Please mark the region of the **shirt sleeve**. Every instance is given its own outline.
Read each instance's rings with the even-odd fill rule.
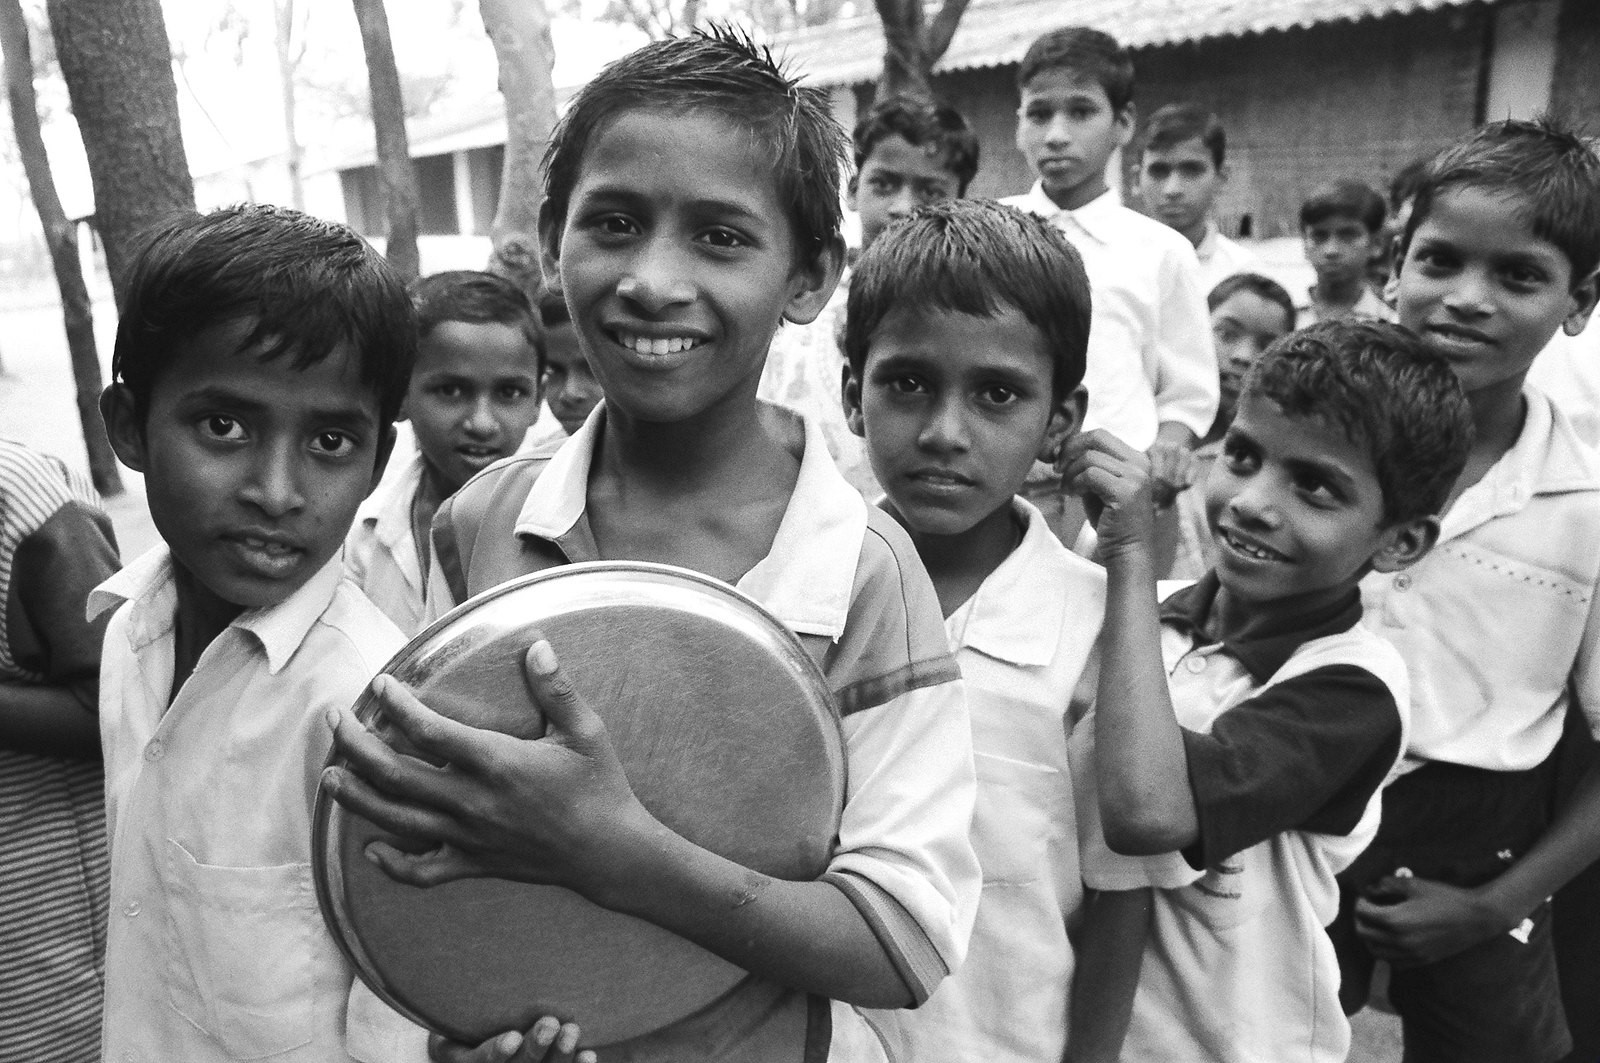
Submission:
[[[1352,831],[1399,757],[1402,728],[1400,710],[1388,686],[1372,673],[1354,665],[1328,665],[1271,686],[1219,716],[1209,735],[1185,730],[1183,738],[1200,827],[1200,839],[1182,853],[1192,867],[1206,868],[1287,829],[1341,835]]]
[[[7,626],[13,659],[26,670],[43,675],[47,684],[71,686],[86,709],[97,712],[96,686],[108,613],[91,622],[84,618],[88,593],[118,570],[118,557],[109,518],[81,502],[69,501],[19,544],[14,554]]]
[[[1219,375],[1198,261],[1190,249],[1174,247],[1163,255],[1159,275],[1159,303],[1152,341],[1155,371],[1157,416],[1160,422],[1177,422],[1191,429],[1198,439],[1206,434],[1215,418],[1220,396]]]
[[[847,753],[847,795],[836,852],[824,877],[849,896],[875,933],[918,1003],[924,1002],[935,986],[963,960],[976,913],[982,875],[969,837],[976,792],[970,725],[963,683],[958,680],[910,690],[883,704],[848,715],[843,721]]]

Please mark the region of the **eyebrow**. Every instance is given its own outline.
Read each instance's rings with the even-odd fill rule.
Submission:
[[[748,205],[734,201],[707,197],[689,200],[685,205],[688,210],[703,214],[734,215],[756,222],[766,222],[766,216]],[[581,202],[604,201],[609,200],[632,204],[644,202],[648,199],[631,187],[619,185],[602,185],[585,191]]]
[[[1286,466],[1297,473],[1304,472],[1312,472],[1338,487],[1347,497],[1355,494],[1356,479],[1337,464],[1315,459],[1293,459],[1285,462]]]
[[[225,388],[210,386],[185,393],[179,400],[179,408],[212,405],[221,406],[251,414],[269,413],[275,405],[254,396]],[[378,419],[363,407],[319,407],[310,411],[312,419],[339,427],[375,427]]]

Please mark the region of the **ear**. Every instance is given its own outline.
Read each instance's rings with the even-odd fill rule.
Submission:
[[[99,408],[106,427],[108,439],[119,461],[131,470],[144,474],[147,470],[147,451],[144,425],[138,416],[132,393],[125,384],[112,384],[104,389],[99,399]]]
[[[1081,384],[1053,407],[1040,449],[1037,455],[1039,461],[1054,465],[1059,457],[1062,448],[1081,428],[1086,414],[1088,395],[1086,387]]]
[[[1115,117],[1114,122],[1118,129],[1118,136],[1117,143],[1119,147],[1125,146],[1130,142],[1137,127],[1137,113],[1136,106],[1131,100],[1123,108],[1119,114]]]
[[[397,438],[397,431],[392,423],[385,426],[380,436],[378,443],[374,467],[369,486],[369,493],[378,486],[394,448]]]
[[[1440,532],[1440,521],[1435,515],[1398,522],[1385,530],[1383,542],[1371,560],[1373,571],[1384,572],[1395,572],[1410,566],[1421,560],[1437,543]]]
[[[845,262],[845,245],[842,237],[835,235],[809,261],[803,262],[790,277],[790,295],[783,314],[784,319],[796,324],[808,324],[815,320],[832,296],[838,284]]]
[[[1573,311],[1564,319],[1562,327],[1567,336],[1577,336],[1584,330],[1600,296],[1600,272],[1591,274],[1572,289]]]
[[[559,264],[561,231],[562,226],[552,210],[548,199],[540,203],[537,226],[540,242],[540,262],[543,281],[547,291],[559,294],[562,290]]]
[[[847,361],[842,369],[841,384],[841,399],[847,426],[854,435],[864,438],[864,423],[862,409],[861,383]]]
[[[849,210],[858,212],[857,200],[859,184],[859,172],[851,174],[847,182],[845,202]]]

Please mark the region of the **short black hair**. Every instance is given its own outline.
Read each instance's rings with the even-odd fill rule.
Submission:
[[[1025,54],[1018,68],[1017,83],[1019,90],[1026,89],[1028,82],[1044,70],[1061,70],[1092,79],[1101,85],[1114,112],[1120,115],[1133,99],[1135,70],[1130,53],[1112,35],[1084,26],[1072,26],[1051,31],[1034,40]]]
[[[1388,203],[1390,214],[1398,214],[1403,206],[1413,198],[1432,160],[1432,156],[1425,155],[1413,159],[1400,168],[1391,179],[1388,188]]]
[[[745,127],[772,163],[772,176],[779,201],[787,205],[798,262],[811,262],[839,235],[842,218],[840,187],[846,156],[846,135],[831,114],[827,93],[789,76],[767,49],[754,43],[747,35],[722,25],[686,36],[653,42],[611,63],[579,90],[555,128],[544,159],[546,204],[557,226],[563,225],[589,142],[621,114],[639,111],[681,113],[707,110]]]
[[[1432,161],[1415,191],[1414,205],[1402,246],[1406,246],[1441,195],[1464,187],[1512,199],[1538,239],[1549,241],[1562,251],[1570,263],[1574,286],[1600,269],[1600,156],[1572,131],[1561,127],[1547,115],[1528,121],[1512,120],[1488,124],[1442,151]]]
[[[855,168],[859,171],[879,143],[893,136],[900,136],[912,145],[937,151],[941,166],[958,179],[958,195],[964,195],[979,166],[979,140],[961,113],[950,106],[917,96],[896,95],[874,103],[865,116],[858,121],[852,135]]]
[[[892,311],[910,308],[992,317],[1013,307],[1040,331],[1053,362],[1053,396],[1059,402],[1083,381],[1091,314],[1090,286],[1079,255],[1059,231],[1042,218],[990,201],[957,199],[924,206],[890,227],[862,254],[855,267],[848,295],[843,348],[853,373],[860,379],[874,333]]]
[[[1358,221],[1371,233],[1376,233],[1382,229],[1387,213],[1387,207],[1383,196],[1363,180],[1351,178],[1341,178],[1317,186],[1303,203],[1300,212],[1300,224],[1302,229],[1318,224],[1332,218],[1346,218]]]
[[[1163,151],[1190,140],[1198,140],[1211,155],[1215,169],[1220,170],[1225,163],[1226,135],[1218,117],[1212,112],[1194,103],[1181,102],[1163,106],[1152,113],[1146,124],[1144,151]]]
[[[522,288],[511,280],[488,271],[453,270],[433,274],[413,282],[409,290],[417,317],[419,337],[426,338],[438,324],[448,321],[503,324],[517,328],[536,352],[538,370],[542,374],[546,364],[542,329]]]
[[[112,361],[112,379],[128,387],[140,423],[146,418],[153,389],[176,346],[213,327],[241,320],[253,321],[238,350],[259,349],[262,361],[288,356],[293,369],[301,370],[325,360],[341,343],[351,346],[363,384],[376,390],[380,425],[393,422],[405,395],[416,354],[418,336],[413,311],[402,280],[383,258],[349,227],[284,207],[241,203],[205,214],[189,211],[174,215],[144,233],[126,282]]]
[[[1231,275],[1216,284],[1207,295],[1208,310],[1214,311],[1225,302],[1239,292],[1246,291],[1274,304],[1284,311],[1291,330],[1297,318],[1297,312],[1292,297],[1279,283],[1261,274],[1246,272]]]
[[[1367,320],[1346,319],[1318,323],[1277,340],[1255,362],[1242,384],[1241,398],[1255,394],[1270,400],[1289,417],[1313,417],[1341,428],[1349,439],[1370,452],[1383,498],[1385,525],[1440,513],[1466,461],[1474,433],[1471,412],[1459,379],[1444,358],[1429,351],[1419,337],[1399,325]]]

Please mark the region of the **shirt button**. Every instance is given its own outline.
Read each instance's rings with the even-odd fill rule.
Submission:
[[[1409,589],[1412,584],[1412,577],[1408,574],[1403,572],[1397,574],[1393,580],[1393,585],[1396,590],[1403,591]]]
[[[1186,667],[1190,673],[1197,674],[1205,670],[1207,666],[1205,658],[1198,656],[1192,656],[1186,659]]]
[[[164,744],[158,739],[152,739],[147,745],[144,751],[144,756],[147,761],[152,763],[160,760],[164,755]]]
[[[137,917],[141,911],[141,904],[137,901],[130,901],[124,908],[124,915],[131,918]]]

